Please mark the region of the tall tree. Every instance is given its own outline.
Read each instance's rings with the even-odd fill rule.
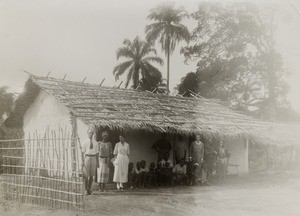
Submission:
[[[188,13],[182,8],[175,9],[175,3],[167,3],[169,4],[164,4],[152,9],[148,17],[151,21],[155,22],[146,26],[147,41],[154,41],[158,39],[161,45],[162,50],[165,54],[167,58],[167,89],[169,92],[170,72],[170,56],[174,51],[176,46],[179,42],[183,40],[187,42],[189,41],[190,37],[189,31],[188,31],[187,27],[181,24],[183,18],[188,17]]]
[[[197,22],[197,26],[193,31],[191,44],[181,50],[187,60],[198,60],[196,74],[198,78],[198,82],[197,87],[202,96],[210,98],[219,98],[225,100],[236,109],[248,112],[258,109],[264,114],[264,117],[271,118],[270,113],[281,99],[280,98],[285,97],[287,90],[287,86],[284,79],[286,72],[283,67],[283,63],[280,54],[276,51],[273,36],[274,23],[271,18],[267,19],[259,9],[254,4],[248,3],[233,3],[227,4],[205,3],[201,3],[197,11],[191,15]]]
[[[162,77],[161,72],[155,67],[150,63],[158,63],[159,65],[163,65],[163,61],[157,54],[156,50],[153,48],[152,43],[143,41],[137,36],[133,41],[126,39],[122,42],[124,46],[118,49],[116,53],[117,59],[122,57],[130,59],[120,64],[113,69],[113,73],[117,79],[128,70],[126,85],[125,83],[125,88],[127,88],[130,81],[134,82],[132,86],[134,89],[138,87],[140,81],[140,77],[141,77],[151,83],[153,82],[157,82],[161,81]]]
[[[1,87],[0,88],[0,118],[2,118],[4,114],[8,114],[11,110],[13,105],[14,98],[14,94],[12,93],[8,93],[7,91],[7,87],[3,86]]]
[[[1,87],[0,88],[0,139],[2,139],[4,138],[6,133],[6,129],[3,123],[5,115],[6,115],[11,112],[13,105],[14,98],[14,94],[12,93],[7,92],[7,87],[3,86]]]

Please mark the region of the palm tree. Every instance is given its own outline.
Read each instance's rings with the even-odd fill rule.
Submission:
[[[190,35],[188,30],[186,26],[182,25],[181,22],[183,18],[188,17],[188,13],[182,8],[176,9],[174,7],[175,3],[167,3],[169,4],[164,4],[157,7],[151,10],[148,19],[155,21],[155,22],[146,26],[146,32],[147,36],[146,37],[148,41],[154,41],[158,39],[161,45],[162,51],[166,54],[167,58],[167,88],[169,91],[169,81],[170,73],[169,75],[170,65],[170,54],[172,54],[175,49],[176,44],[183,40],[187,42],[189,41]]]
[[[128,70],[126,85],[125,83],[125,88],[127,88],[130,81],[132,80],[134,89],[138,87],[140,79],[140,74],[143,79],[145,79],[149,81],[154,80],[161,80],[162,76],[160,71],[149,62],[159,63],[158,64],[163,66],[163,60],[157,56],[157,52],[153,47],[153,43],[142,41],[138,36],[132,41],[126,39],[122,42],[124,46],[118,49],[116,53],[117,59],[123,57],[129,59],[129,60],[119,64],[113,69],[113,73],[116,79],[116,80],[123,74]]]

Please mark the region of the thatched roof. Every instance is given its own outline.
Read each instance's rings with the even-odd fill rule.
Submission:
[[[39,77],[33,76],[27,81],[26,90],[17,100],[14,110],[6,121],[6,125],[13,127],[22,126],[22,120],[23,116],[37,95],[38,89],[42,89],[55,97],[63,104],[68,107],[70,111],[87,125],[96,125],[125,130],[142,130],[189,134],[199,132],[205,135],[222,136],[246,136],[272,140],[276,133],[281,130],[296,131],[300,129],[300,125],[295,125],[283,124],[259,121],[252,118],[235,112],[221,104],[213,100],[200,98],[191,98],[176,96],[168,96],[149,92],[114,88],[78,82],[74,82],[51,78]],[[300,137],[295,140],[299,141]]]

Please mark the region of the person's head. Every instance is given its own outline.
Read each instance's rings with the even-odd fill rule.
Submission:
[[[120,134],[119,137],[120,142],[124,143],[125,141],[125,135],[124,134]]]
[[[94,134],[94,129],[93,128],[89,128],[87,132],[87,133],[89,137],[89,139],[93,139],[92,138]]]
[[[200,134],[196,134],[195,139],[197,141],[201,141],[201,135]]]
[[[134,165],[131,161],[128,165],[130,171],[133,167]]]
[[[170,164],[169,162],[166,162],[165,165],[166,168],[169,168]]]
[[[149,168],[151,169],[155,169],[155,163],[153,162],[151,162]]]
[[[168,160],[170,156],[170,153],[169,152],[165,152],[164,157],[163,159],[166,160]]]
[[[140,162],[141,168],[145,168],[146,164],[146,162],[147,161],[143,160]]]
[[[108,137],[108,132],[107,131],[103,131],[102,133],[102,137],[103,141],[107,141]]]
[[[136,164],[136,168],[139,170],[141,167],[141,162],[137,162]]]
[[[182,157],[179,161],[180,166],[182,167],[184,164],[184,159]]]

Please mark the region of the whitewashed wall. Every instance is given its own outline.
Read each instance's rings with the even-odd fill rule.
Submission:
[[[229,164],[232,164],[239,165],[238,168],[240,174],[245,174],[249,172],[248,157],[248,141],[243,138],[235,138],[233,139],[229,139],[225,141],[225,146],[228,150],[231,155],[230,154]],[[228,167],[228,173],[231,174],[236,174],[236,170],[235,167],[229,166]]]
[[[71,172],[63,172],[59,170],[72,170],[71,157],[71,140],[65,140],[62,138],[71,138],[72,132],[71,116],[68,109],[55,98],[43,90],[41,90],[33,103],[24,115],[24,123],[23,127],[25,139],[36,139],[25,142],[26,151],[25,152],[27,158],[25,165],[27,167],[44,167],[46,169],[42,175],[56,176],[71,175]],[[50,138],[49,140],[40,140],[44,138]],[[55,145],[56,151],[52,150]],[[54,141],[50,139],[57,139],[61,138]],[[39,137],[39,141],[35,140]],[[41,170],[35,169],[39,172]]]
[[[42,89],[34,102],[26,112],[24,116],[24,123],[23,127],[25,138],[28,138],[29,133],[33,134],[37,131],[39,136],[43,137],[46,131],[48,126],[50,130],[56,131],[57,136],[59,133],[59,128],[68,131],[72,132],[72,126],[70,121],[70,117],[69,110],[54,97],[43,90]]]

